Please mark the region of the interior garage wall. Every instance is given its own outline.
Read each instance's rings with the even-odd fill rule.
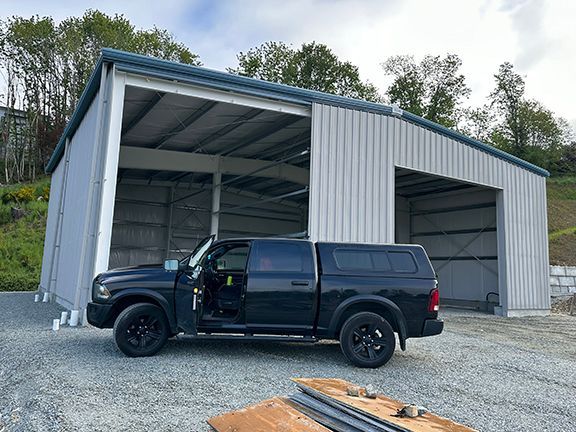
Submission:
[[[109,264],[109,268],[113,268],[138,264],[161,263],[166,257],[181,258],[192,251],[200,240],[210,235],[211,227],[212,190],[210,185],[203,186],[198,184],[176,188],[169,185],[127,184],[121,183],[117,185]],[[219,238],[280,235],[305,231],[306,225],[305,210],[294,205],[278,203],[259,203],[257,207],[233,209],[258,200],[257,196],[240,195],[232,191],[222,191],[220,205],[223,212],[220,216]]]
[[[497,196],[498,241],[500,301],[505,315],[546,314],[550,308],[545,178],[481,150],[400,118],[320,104],[313,104],[312,125],[309,232],[313,240],[388,242],[394,242],[395,210],[394,170],[396,166],[499,189]]]
[[[464,302],[484,302],[489,293],[498,293],[498,275],[496,217],[495,191],[482,191],[415,201],[411,202],[411,224],[410,243],[420,243],[426,250],[438,275],[442,298]]]

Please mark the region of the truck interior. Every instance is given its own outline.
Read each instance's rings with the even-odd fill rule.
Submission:
[[[500,304],[498,280],[498,251],[496,199],[497,190],[475,184],[470,184],[402,168],[396,168],[395,177],[396,200],[395,233],[397,243],[413,243],[422,245],[426,250],[438,277],[442,304],[475,309],[491,312]]]
[[[233,322],[237,320],[240,314],[242,290],[246,267],[249,248],[249,244],[236,242],[223,245],[207,255],[203,264],[204,272],[204,290],[201,321],[220,321]]]

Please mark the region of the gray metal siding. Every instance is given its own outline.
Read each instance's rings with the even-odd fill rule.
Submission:
[[[96,127],[98,118],[98,98],[96,98],[70,142],[70,152],[68,170],[66,177],[65,194],[61,225],[63,230],[59,236],[60,243],[52,276],[53,280],[52,291],[60,302],[68,307],[73,307],[78,286],[79,276],[83,270],[81,261],[84,235],[89,209],[87,191],[90,187],[93,149],[95,145],[94,131]],[[59,196],[51,196],[50,201],[57,200]]]
[[[390,162],[392,154],[392,146],[381,145],[382,142],[389,142],[390,138],[385,132],[392,130],[386,124],[394,120],[384,116],[328,106],[315,106],[313,110],[312,132],[310,209],[308,228],[311,238],[318,241],[325,240],[334,240],[348,242],[372,242],[385,243],[394,241],[394,167]],[[392,188],[386,186],[391,184]]]
[[[395,206],[394,173],[395,166],[432,174],[502,190],[502,197],[498,200],[499,230],[499,267],[501,300],[508,310],[544,310],[549,308],[548,269],[548,255],[545,178],[516,165],[459,141],[399,118],[313,103],[312,116],[312,145],[309,222],[309,232],[312,240],[325,240],[359,242],[394,242],[394,210]]]

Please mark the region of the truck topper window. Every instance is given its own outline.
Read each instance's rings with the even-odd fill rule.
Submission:
[[[417,266],[413,256],[409,251],[400,251],[396,252],[388,251],[381,251],[370,249],[351,249],[339,248],[334,250],[333,254],[337,266],[340,270],[357,271],[382,272],[415,273],[417,270]]]

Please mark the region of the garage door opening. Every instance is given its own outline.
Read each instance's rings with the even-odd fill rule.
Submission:
[[[395,236],[396,242],[420,244],[425,248],[438,275],[442,304],[463,307],[468,307],[493,312],[495,306],[499,305],[497,226],[496,209],[496,190],[479,185],[472,184],[396,167],[395,174],[396,212]]]
[[[280,236],[303,237],[307,235],[310,150],[310,118],[284,112],[172,93],[165,93],[145,88],[127,86],[125,90],[119,160],[109,267],[162,262],[166,258],[178,258],[189,254],[201,239],[214,233],[220,238],[255,236],[261,237]]]

